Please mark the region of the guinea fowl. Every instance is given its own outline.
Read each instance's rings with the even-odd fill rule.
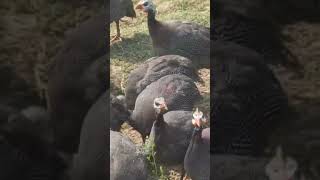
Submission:
[[[119,21],[125,16],[134,18],[135,16],[136,18],[136,14],[134,10],[132,0],[110,0],[110,23],[114,22],[116,23],[117,33],[115,37],[110,41],[113,42],[117,40],[121,40],[120,31]]]
[[[135,104],[136,98],[148,85],[164,76],[171,74],[183,74],[189,77],[195,81],[201,81],[191,61],[184,57],[177,55],[164,55],[166,56],[154,57],[149,59],[135,69],[129,74],[128,79],[128,83],[125,90],[126,100],[127,105],[128,109],[133,109]]]
[[[271,20],[283,25],[292,24],[296,22],[303,21],[312,22],[319,21],[319,16],[320,0],[307,0],[303,1],[295,0],[282,0],[284,1],[272,0],[267,1],[261,0],[216,0],[214,5],[216,5],[214,10],[223,10],[232,11],[245,16],[250,17],[258,18],[267,20]]]
[[[182,169],[181,178],[182,179],[184,175],[183,164],[183,159],[188,147],[189,141],[191,137],[193,127],[191,123],[192,113],[191,111],[171,111],[167,112],[168,108],[164,98],[160,97],[155,99],[153,104],[156,114],[156,118],[153,124],[150,135],[150,139],[154,142],[156,155],[155,157],[158,162],[167,166],[176,167],[179,169]]]
[[[52,130],[49,126],[49,114],[44,108],[36,106],[29,106],[20,112],[16,112],[9,115],[7,119],[7,122],[2,124],[0,128],[0,134],[2,134],[10,144],[14,145],[22,149],[28,150],[30,154],[35,154],[40,152],[49,150],[48,147],[51,147],[52,143]]]
[[[111,109],[110,116],[110,129],[114,131],[119,131],[123,123],[130,118],[130,112],[127,110],[125,102],[124,97],[120,96],[115,97],[115,96],[111,94],[111,101],[110,105],[111,105],[110,111]]]
[[[216,6],[215,16],[215,20],[213,22],[212,35],[212,40],[228,41],[233,42],[252,49],[256,51],[264,56],[264,60],[267,64],[276,65],[282,65],[291,68],[295,71],[299,73],[303,70],[303,66],[299,63],[297,59],[284,44],[284,37],[281,33],[280,27],[278,27],[265,17],[247,16],[244,15],[231,8],[225,8],[223,3],[218,3]]]
[[[230,155],[222,154],[215,154],[211,156],[211,164],[210,162],[211,167],[214,171],[211,174],[211,179],[228,180],[264,180],[272,180],[268,179],[265,173],[265,167],[267,163],[267,158],[257,158],[249,156]],[[272,179],[274,180],[286,180],[284,179]]]
[[[43,107],[37,106],[30,106],[17,113],[13,113],[8,116],[8,120],[7,123],[3,124],[0,129],[5,131],[13,135],[21,135],[21,137],[23,137],[27,139],[34,139],[36,138],[47,143],[52,143],[53,139],[52,134],[52,130],[49,126],[49,123],[50,119],[49,114]]]
[[[310,102],[310,103],[295,105],[295,112],[290,120],[290,123],[286,123],[281,126],[273,133],[273,137],[271,138],[272,146],[276,146],[279,144],[281,144],[283,151],[298,160],[300,170],[299,171],[305,175],[308,180],[308,178],[315,179],[320,179],[320,158],[319,154],[320,146],[320,131],[319,133],[320,124],[319,120],[320,116],[320,109],[317,102]]]
[[[66,165],[63,160],[59,157],[57,153],[53,152],[38,151],[37,147],[29,146],[29,149],[21,149],[21,148],[11,144],[12,143],[1,139],[0,142],[0,159],[1,157],[0,166],[1,170],[0,175],[0,179],[7,180],[23,179],[26,180],[54,180],[61,179],[65,176],[64,172],[66,168]],[[30,154],[31,150],[35,150],[34,154]]]
[[[0,67],[0,83],[2,87],[0,91],[0,127],[1,125],[1,121],[6,121],[9,115],[13,113],[19,113],[23,109],[27,107],[31,104],[40,105],[44,104],[39,97],[39,95],[23,78],[18,75],[16,71],[14,66],[1,64]]]
[[[77,180],[89,180],[93,179],[98,180],[104,180],[108,178],[107,173],[107,160],[108,156],[109,148],[107,141],[108,137],[108,128],[107,126],[108,122],[109,102],[109,98],[107,92],[100,96],[100,98],[92,106],[85,117],[81,131],[79,150],[78,154],[74,157],[74,167],[72,171],[72,179]]]
[[[62,48],[57,55],[49,72],[48,87],[49,110],[54,130],[55,145],[62,151],[69,154],[75,153],[78,148],[81,125],[86,114],[90,107],[96,100],[107,88],[107,78],[108,64],[109,64],[104,56],[106,53],[106,42],[104,38],[106,28],[105,19],[105,12],[84,22],[70,34],[68,36]]]
[[[184,167],[187,175],[193,179],[191,180],[209,180],[210,178],[210,128],[207,128],[203,129],[203,125],[207,120],[203,117],[203,113],[197,109],[196,110],[193,114],[194,119],[192,119],[192,124],[195,126],[193,132],[189,146],[185,154],[184,161]]]
[[[155,98],[162,97],[166,99],[167,106],[171,111],[175,111],[179,110],[184,111],[191,111],[195,102],[201,98],[199,91],[196,86],[193,80],[185,75],[178,74],[174,74],[165,76],[147,86],[138,96],[136,101],[135,106],[130,118],[129,123],[134,128],[142,135],[143,141],[145,138],[150,133],[153,123],[156,118],[152,105]]]
[[[112,131],[110,129],[110,180],[128,180],[126,179],[135,180],[147,180],[150,176],[148,168],[147,160],[143,154],[139,152],[135,144],[126,137],[124,137],[121,133]]]
[[[0,179],[21,179],[32,180],[36,179],[43,180],[55,180],[60,179],[65,176],[66,164],[52,145],[50,140],[46,134],[51,131],[48,126],[48,115],[45,110],[39,107],[28,107],[18,114],[11,114],[6,125],[1,127],[0,136],[0,170],[1,168]]]
[[[211,82],[213,85],[213,100],[211,108],[211,116],[213,120],[213,132],[215,132],[212,149],[214,153],[220,153],[246,155],[258,155],[263,153],[264,149],[268,142],[268,137],[272,131],[285,117],[288,111],[288,100],[279,82],[275,77],[273,73],[263,61],[261,56],[255,52],[249,49],[230,42],[212,42],[213,56],[213,68]]]
[[[155,17],[156,13],[156,10],[152,0],[141,0],[136,7],[136,9],[139,9],[147,13],[149,33],[151,37],[154,51],[157,56],[163,55],[174,54],[183,56],[188,58],[193,61],[194,64],[199,67],[210,67],[210,29],[206,27],[199,25],[195,23],[183,21],[173,21],[163,22],[157,21]]]
[[[302,172],[300,175],[300,179],[297,175],[298,169],[302,167],[298,167],[298,164],[296,160],[289,156],[284,156],[284,154],[282,151],[282,147],[278,146],[275,153],[274,157],[266,164],[265,169],[265,173],[269,178],[269,180],[289,179],[290,180],[303,180],[306,178],[301,178],[304,176]]]
[[[271,159],[268,157],[261,157],[243,156],[235,155],[219,154],[215,154],[211,156],[211,169],[215,169],[211,174],[211,179],[228,180],[291,180],[305,180],[298,173],[298,165],[295,159],[289,156],[284,156],[279,146]]]

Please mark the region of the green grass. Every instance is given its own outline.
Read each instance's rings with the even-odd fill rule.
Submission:
[[[120,84],[126,84],[127,75],[139,64],[154,56],[153,55],[152,47],[147,25],[147,17],[142,13],[137,11],[137,17],[133,21],[129,18],[130,22],[120,22],[120,28],[123,41],[113,44],[110,48],[110,52],[111,68],[117,69],[119,70],[113,70],[111,74],[111,80],[114,86],[112,89],[116,93],[122,93]],[[195,0],[155,0],[154,2],[157,8],[157,13],[156,17],[159,21],[178,20],[183,20],[195,22],[210,27],[210,0],[205,0],[201,1]],[[116,30],[115,25],[113,22],[110,26],[110,35],[116,35]],[[133,0],[135,6],[138,2],[138,0]],[[113,68],[115,67],[122,67],[120,68]]]
[[[164,167],[160,165],[156,162],[155,155],[156,155],[155,146],[153,139],[149,138],[146,138],[146,141],[144,145],[143,146],[143,153],[145,154],[149,164],[151,174],[154,179],[163,180],[168,180],[169,178],[166,173],[167,172],[164,168]]]

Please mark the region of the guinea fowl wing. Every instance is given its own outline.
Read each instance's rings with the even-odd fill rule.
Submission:
[[[148,60],[149,67],[143,79],[137,83],[138,88],[137,92],[139,93],[148,85],[166,75],[175,74],[182,74],[187,76],[196,81],[199,80],[199,77],[194,66],[192,65],[192,61],[184,57],[177,55],[164,55],[166,56],[161,56],[154,59]]]
[[[122,135],[118,132],[110,131],[110,180],[124,180],[128,179],[137,180],[146,180],[149,174],[148,171],[147,161],[143,154],[139,153],[139,152],[134,143],[127,138]]]
[[[130,124],[136,128],[144,137],[149,134],[152,127],[153,122],[155,119],[155,115],[154,110],[152,106],[154,99],[158,97],[165,97],[167,105],[170,110],[192,110],[194,103],[201,98],[199,91],[196,86],[192,79],[184,75],[176,74],[165,76],[147,86],[138,96],[136,101],[134,110],[132,114]]]
[[[213,39],[216,40],[218,39],[221,40],[234,42],[244,46],[255,50],[265,56],[267,61],[265,62],[273,64],[280,63],[286,58],[283,53],[284,47],[281,41],[280,35],[275,34],[276,31],[272,29],[272,25],[269,25],[264,22],[260,22],[256,20],[245,19],[244,17],[233,15],[228,15],[224,17],[217,18],[214,24],[214,30]]]
[[[265,144],[265,138],[271,128],[272,129],[280,118],[287,110],[288,104],[288,100],[279,83],[269,68],[261,61],[261,57],[254,52],[250,50],[228,42],[224,45],[217,43],[213,44],[215,48],[214,59],[215,57],[213,73],[212,84],[215,86],[213,94],[213,104],[211,113],[213,116],[215,126],[214,127],[215,136],[214,145],[214,151],[219,152],[227,151],[228,152],[246,153],[245,150],[251,153],[256,152]]]
[[[169,110],[190,110],[192,109],[195,102],[201,98],[199,91],[195,85],[193,81],[193,80],[186,76],[182,75],[167,75],[169,76],[164,76],[168,78],[169,79],[164,79],[162,80],[167,80],[166,86],[162,86],[160,83],[162,79],[159,79],[159,90],[160,92],[166,100],[168,105]],[[170,80],[169,82],[167,81]]]
[[[211,29],[213,35],[211,39],[215,41],[217,40],[228,41],[236,43],[252,49],[263,55],[264,57],[263,61],[269,64],[276,65],[283,65],[296,71],[300,73],[303,68],[296,58],[285,45],[282,41],[286,38],[281,34],[280,28],[276,26],[272,23],[264,19],[256,19],[251,17],[247,17],[231,12],[225,12],[218,16],[215,20],[213,24],[214,28]]]
[[[174,52],[180,55],[190,58],[191,60],[195,60],[201,58],[205,58],[209,59],[210,53],[210,29],[190,22],[175,22],[167,23],[166,24],[171,32],[169,35],[170,40],[167,46],[169,52]],[[209,62],[193,62],[196,63],[205,64],[209,64]],[[167,47],[161,47],[165,49]]]
[[[149,59],[144,63],[139,66],[129,74],[128,81],[126,88],[126,99],[129,110],[134,108],[135,101],[138,95],[150,84],[167,75],[174,74],[182,74],[187,76],[191,78],[195,81],[200,81],[200,79],[195,68],[190,60],[184,57],[176,55],[164,55],[166,56],[154,57]]]
[[[191,122],[192,116],[192,111],[170,111],[164,114],[164,123],[159,123],[159,124],[155,121],[152,128],[151,132],[150,137],[154,139],[154,142],[156,146],[156,153],[157,151],[156,157],[158,161],[167,165],[179,165],[183,163],[183,160],[189,144],[192,133],[193,126]]]
[[[143,79],[146,73],[146,69],[148,69],[148,65],[149,64],[145,63],[141,65],[137,67],[137,68],[130,72],[127,82],[128,82],[126,86],[125,93],[126,101],[128,109],[133,109],[135,104],[136,97],[137,97],[139,93],[137,91],[137,83],[142,79]]]

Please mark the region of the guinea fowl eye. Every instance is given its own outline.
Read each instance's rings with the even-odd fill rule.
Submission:
[[[144,2],[143,5],[144,6],[148,6],[148,2]]]
[[[157,106],[161,105],[157,102],[155,102],[155,105]]]

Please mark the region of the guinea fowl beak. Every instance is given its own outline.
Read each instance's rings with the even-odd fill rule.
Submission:
[[[200,120],[201,121],[202,120],[198,119],[192,119],[192,124],[198,128],[202,127],[201,126]]]
[[[137,4],[135,8],[137,10],[142,10],[146,16],[148,14],[145,10],[143,4],[143,2],[141,2]]]
[[[143,10],[144,9],[142,4],[140,3],[136,5],[135,9],[139,10]]]
[[[169,110],[168,109],[167,105],[164,103],[160,105],[160,108],[165,111]]]
[[[158,97],[160,98],[156,98],[154,101],[154,108],[156,108],[160,110],[160,112],[164,112],[168,110],[168,108],[165,101],[163,97]]]
[[[196,108],[196,110],[193,114],[192,124],[198,128],[201,128],[202,124],[202,120],[205,124],[206,123],[206,119],[204,118],[203,117],[203,113]]]

